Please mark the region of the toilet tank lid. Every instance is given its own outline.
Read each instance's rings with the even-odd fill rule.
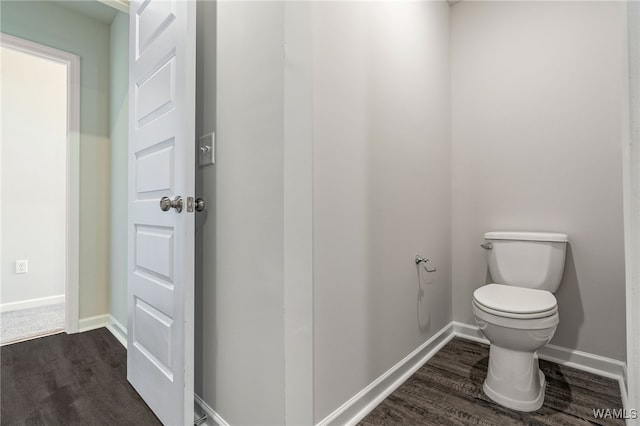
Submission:
[[[484,234],[484,238],[490,240],[509,240],[532,241],[559,242],[568,242],[568,235],[563,233],[545,232],[529,232],[509,231],[507,232],[501,231],[499,232],[488,232]]]

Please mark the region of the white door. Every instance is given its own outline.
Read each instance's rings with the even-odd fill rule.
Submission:
[[[194,312],[194,214],[189,201],[194,194],[195,166],[195,49],[196,1],[135,0],[130,2],[130,86],[129,197],[128,326],[127,379],[165,425],[193,425]],[[163,196],[173,201],[178,196],[184,201],[182,211],[166,204],[167,212],[160,209]]]

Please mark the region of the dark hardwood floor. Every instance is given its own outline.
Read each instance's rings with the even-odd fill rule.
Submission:
[[[0,348],[1,373],[0,390],[1,409],[0,425],[46,425],[63,426],[80,425],[84,426],[123,425],[162,425],[126,380],[126,351],[107,329],[101,329],[70,335],[63,333],[5,346]]]
[[[161,425],[158,420],[126,380],[126,351],[106,328],[74,335],[58,334],[0,348],[1,371],[0,394],[1,406],[0,425],[80,425],[85,426],[98,425]],[[456,338],[449,343],[363,420],[360,426],[391,425],[577,425],[598,424],[609,425],[624,424],[622,420],[594,418],[592,409],[597,408],[621,409],[621,400],[617,381],[541,360],[541,367],[547,378],[547,387],[544,407],[533,413],[522,413],[500,407],[483,394],[482,385],[486,372],[488,356],[488,346]]]
[[[532,413],[517,412],[497,405],[483,393],[482,386],[486,374],[489,349],[486,345],[456,338],[450,342],[360,422],[360,426],[391,425],[585,425],[593,424],[612,425],[625,425],[623,420],[594,418],[593,409],[622,409],[619,385],[617,381],[541,360],[539,364],[547,379],[545,403],[541,409]]]

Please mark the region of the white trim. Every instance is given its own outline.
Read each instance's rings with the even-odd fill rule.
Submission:
[[[52,296],[32,299],[21,301],[0,304],[0,313],[45,306],[57,304],[65,302],[65,294]]]
[[[0,343],[0,347],[11,345],[18,343],[25,342],[40,338],[54,335],[59,334],[65,332],[61,329],[56,330],[48,332],[41,334],[29,336],[27,337],[7,342]]]
[[[489,345],[488,341],[477,327],[463,323],[452,321],[419,347],[383,374],[320,422],[316,426],[343,425],[355,425],[361,420],[410,377],[454,337],[457,337]],[[624,382],[626,375],[626,364],[621,361],[555,345],[547,345],[537,353],[541,359],[594,374],[618,380],[620,388],[623,408],[627,409],[636,408],[628,405],[626,387]],[[111,315],[106,314],[81,320],[81,331],[86,331],[104,326],[126,347],[127,329]],[[208,418],[204,426],[229,426],[227,422],[196,394],[193,394],[197,415],[207,414]]]
[[[127,331],[126,327],[110,314],[103,314],[79,320],[80,322],[80,327],[79,332],[84,332],[104,327],[108,329],[117,340],[122,344],[125,349],[127,348]]]
[[[79,332],[84,332],[96,329],[103,327],[107,327],[109,317],[109,313],[86,318],[84,318],[79,320]]]
[[[0,32],[0,44],[6,47],[63,64],[67,66],[67,105],[68,109],[67,138],[67,163],[66,214],[67,218],[66,227],[66,244],[65,331],[70,334],[78,331],[79,305],[79,182],[80,178],[79,169],[80,113],[80,57],[74,54],[9,35]]]
[[[195,412],[198,417],[204,414],[208,417],[203,426],[229,426],[229,424],[217,413],[198,395],[194,393]]]
[[[68,78],[69,102],[68,101],[69,131],[67,158],[67,274],[65,293],[66,291],[66,306],[65,327],[66,333],[75,333],[79,327],[79,282],[80,230],[80,57],[76,55],[70,55]]]
[[[615,379],[624,379],[625,370],[626,368],[625,363],[617,360],[576,350],[572,350],[551,344],[548,344],[538,351],[540,358],[559,364],[589,372],[598,375]]]
[[[562,365],[589,372],[598,375],[618,380],[624,378],[626,365],[624,362],[617,360],[577,350],[574,350],[551,344],[548,344],[538,351],[539,358],[546,360]],[[476,326],[453,321],[453,326],[454,334],[459,337],[489,345],[489,342]]]
[[[324,419],[319,422],[318,426],[341,425],[355,425],[377,406],[381,402],[402,384],[454,337],[452,322],[450,323],[415,350],[375,380],[361,391]]]
[[[623,408],[637,408],[627,406],[626,368],[626,363],[621,361],[584,352],[570,349],[550,344],[547,345],[538,351],[538,356],[542,359],[562,365],[613,379],[618,381],[620,390]]]
[[[538,351],[539,358],[545,360],[561,365],[573,368],[616,380],[619,382],[620,389],[623,408],[627,408],[627,391],[625,382],[626,378],[626,364],[621,361],[581,351],[574,350],[551,344],[548,344]],[[490,345],[488,341],[476,326],[453,321],[454,336]]]
[[[116,319],[112,315],[108,314],[107,321],[105,326],[124,347],[126,350],[127,346],[127,330],[125,326]]]
[[[111,315],[107,314],[87,319],[94,323],[87,330],[101,327],[102,323],[116,338],[123,345],[126,350],[127,346],[127,331],[126,327]],[[194,411],[197,417],[203,415],[207,415],[207,419],[203,424],[203,426],[229,426],[229,424],[218,414],[198,395],[194,393]]]
[[[623,139],[622,147],[624,218],[626,294],[626,337],[628,370],[627,387],[630,408],[640,408],[640,250],[640,103],[640,42],[638,38],[640,34],[640,5],[636,2],[622,2],[625,12],[625,20],[623,24],[625,29],[627,58],[626,74],[623,80],[626,86],[624,91],[627,95],[623,109]],[[627,421],[627,424],[640,425],[640,419]]]
[[[90,318],[86,320],[92,320],[91,328],[88,327],[86,331],[90,329],[98,328],[104,325],[127,350],[127,331],[126,327],[110,314]],[[203,415],[207,415],[207,420],[201,425],[206,426],[229,426],[229,424],[218,414],[198,395],[194,393],[194,410],[197,418]]]
[[[104,314],[95,316],[81,319],[79,322],[79,332],[85,332],[104,327],[108,329],[117,340],[123,345],[126,350],[127,346],[127,328],[110,314]]]
[[[484,336],[478,328],[478,327],[455,321],[452,322],[454,334],[458,337],[484,344],[489,345],[489,342]]]
[[[489,345],[489,341],[484,336],[477,327],[459,322],[452,321],[422,345],[350,399],[328,416],[319,422],[316,426],[343,425],[355,425],[374,409],[381,402],[402,384],[453,338],[457,337]],[[628,405],[626,387],[624,382],[626,375],[626,365],[621,361],[554,345],[547,345],[537,353],[540,358],[565,366],[589,372],[598,375],[618,380],[620,388],[623,408],[628,410],[637,407]]]
[[[98,0],[99,2],[111,7],[119,11],[124,13],[129,14],[129,1],[127,0]]]

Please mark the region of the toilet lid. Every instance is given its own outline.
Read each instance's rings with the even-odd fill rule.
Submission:
[[[476,302],[493,310],[507,313],[522,314],[529,314],[545,312],[555,309],[557,305],[556,299],[551,292],[543,290],[525,288],[498,284],[489,284],[475,290],[474,294],[474,298]]]

